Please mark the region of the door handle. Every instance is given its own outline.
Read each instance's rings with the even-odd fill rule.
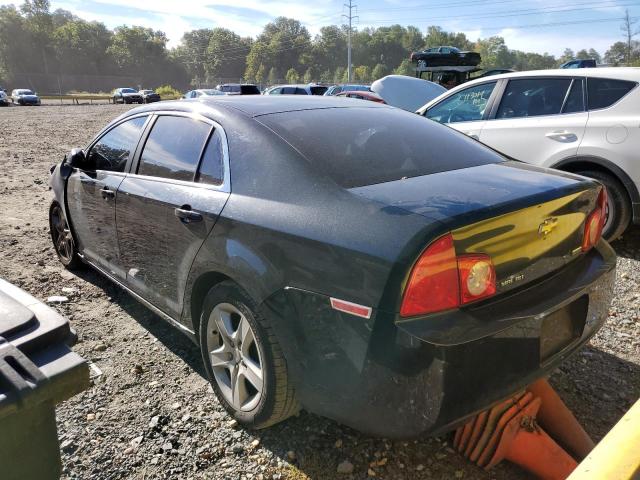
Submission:
[[[184,205],[174,210],[175,216],[179,218],[181,222],[186,224],[191,223],[199,222],[203,220],[202,215],[196,212],[192,211],[190,205]]]
[[[100,190],[102,198],[106,200],[107,199],[116,197],[115,196],[115,191],[112,190],[107,187],[104,187]]]
[[[565,143],[569,143],[577,141],[578,139],[577,135],[573,133],[566,131],[553,131],[555,132],[550,132],[545,135],[548,138],[560,142]]]

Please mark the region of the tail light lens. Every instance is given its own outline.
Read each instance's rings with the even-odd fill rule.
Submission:
[[[400,311],[400,315],[404,317],[427,314],[459,307],[464,304],[492,296],[496,293],[495,272],[493,264],[489,256],[481,254],[463,255],[456,257],[453,238],[450,233],[433,242],[422,254],[414,266],[406,286]]]
[[[433,242],[422,254],[412,271],[405,291],[400,313],[404,317],[430,313],[457,307],[459,303],[459,279],[455,251],[451,234],[447,234]]]
[[[494,295],[496,291],[496,285],[495,270],[491,258],[487,255],[477,254],[472,255],[466,255],[458,257],[458,266],[460,277],[460,281],[461,303],[464,304]]]
[[[582,251],[587,252],[597,244],[601,237],[606,218],[607,195],[604,186],[599,193],[596,209],[587,217],[585,224],[582,245]]]

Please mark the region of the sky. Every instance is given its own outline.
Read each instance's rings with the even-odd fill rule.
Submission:
[[[566,47],[575,50],[594,48],[602,54],[616,41],[622,40],[620,25],[626,7],[632,18],[640,17],[640,0],[367,0],[353,0],[358,17],[354,22],[355,28],[387,26],[393,24],[414,25],[424,32],[429,25],[438,25],[449,31],[463,31],[471,40],[496,35],[504,37],[508,48],[560,56]],[[89,0],[51,0],[52,10],[63,8],[84,19],[101,21],[111,28],[121,25],[139,25],[163,31],[168,35],[170,48],[178,44],[184,32],[198,28],[226,27],[243,36],[256,36],[268,22],[281,15],[298,19],[315,35],[323,25],[343,23],[342,15],[349,12],[343,5],[350,0],[316,0],[312,2],[283,0]],[[21,3],[17,0],[7,1],[0,0],[0,4]]]

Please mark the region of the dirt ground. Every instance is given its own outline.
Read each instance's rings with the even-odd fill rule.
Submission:
[[[74,350],[94,363],[103,374],[95,376],[92,387],[58,407],[58,422],[65,479],[185,479],[192,478],[301,479],[360,478],[411,479],[509,479],[528,478],[518,468],[503,463],[487,474],[451,451],[448,437],[428,438],[406,442],[367,437],[337,423],[303,412],[295,418],[264,431],[251,432],[237,428],[216,401],[205,378],[198,350],[190,341],[97,273],[89,269],[73,274],[63,269],[57,260],[48,235],[48,169],[73,147],[84,146],[104,124],[130,107],[117,105],[46,105],[40,108],[18,107],[0,109],[0,253],[0,276],[18,285],[43,301],[52,295],[68,295],[71,301],[56,307],[70,319],[80,338]],[[640,396],[640,228],[635,227],[614,245],[619,255],[615,297],[607,324],[589,345],[554,373],[551,381],[594,439],[600,439]],[[337,473],[338,464],[347,461],[354,467],[351,474]]]

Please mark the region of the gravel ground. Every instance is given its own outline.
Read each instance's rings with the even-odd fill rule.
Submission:
[[[48,168],[72,148],[84,145],[104,124],[130,107],[109,105],[58,106],[49,104],[40,108],[0,108],[0,203],[4,212],[0,219],[0,275],[41,299],[64,293],[71,301],[56,307],[71,320],[80,337],[74,350],[94,363],[102,372],[87,391],[62,404],[57,410],[65,479],[162,479],[213,478],[317,479],[338,478],[449,479],[453,478],[508,479],[527,478],[519,469],[503,463],[487,474],[453,453],[446,437],[403,442],[367,437],[337,423],[303,412],[297,417],[265,431],[252,432],[239,429],[216,401],[204,376],[198,349],[187,339],[119,289],[89,269],[73,275],[61,267],[50,244],[47,225],[48,193]],[[607,323],[591,344],[553,373],[552,382],[592,436],[599,440],[640,395],[640,228],[635,227],[614,245],[619,254],[615,299]],[[352,473],[337,473],[341,468]]]

